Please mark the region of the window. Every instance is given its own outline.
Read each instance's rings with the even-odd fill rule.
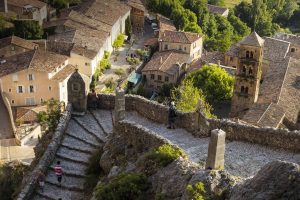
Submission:
[[[90,63],[85,63],[85,66],[88,66],[89,64]]]
[[[291,48],[291,52],[295,52],[297,50],[295,48]]]
[[[252,67],[250,67],[249,70],[249,75],[252,75],[253,71],[252,72]]]
[[[48,88],[50,92],[52,89],[52,87],[50,86]]]
[[[25,100],[25,104],[28,105],[35,105],[35,103],[34,98],[26,98]]]
[[[232,62],[233,61],[233,57],[230,57],[230,61]]]
[[[243,74],[247,73],[246,72],[246,66],[243,66],[242,71]]]
[[[10,87],[8,91],[11,92],[12,92],[11,88]]]
[[[72,90],[76,92],[80,91],[80,84],[78,83],[73,83],[72,86]]]
[[[32,85],[29,86],[29,91],[30,93],[34,93],[34,86]]]
[[[254,56],[254,54],[251,50],[250,54],[250,58],[253,58]]]
[[[150,75],[151,79],[155,79],[155,75],[153,74]]]
[[[28,77],[29,82],[30,81],[34,80],[33,74],[29,74]]]
[[[166,50],[168,50],[168,45],[166,43],[164,46],[165,51]]]
[[[245,94],[248,94],[248,87],[246,87],[245,90]]]
[[[161,75],[158,75],[158,80],[161,80],[162,79]]]
[[[245,91],[244,86],[242,86],[241,89],[241,93],[244,93]]]
[[[180,50],[182,50],[182,46],[180,44],[178,48]]]
[[[14,82],[18,81],[18,75],[17,74],[14,74],[13,73],[12,78]]]
[[[17,91],[18,89],[18,93],[23,93],[23,86],[18,86]]]
[[[165,76],[165,81],[168,82],[169,81],[169,77],[167,76]]]
[[[146,80],[146,75],[143,75],[143,80]]]
[[[188,50],[186,49],[188,48],[184,47],[184,51]]]
[[[13,100],[11,100],[11,103],[14,104],[16,102]]]
[[[43,98],[41,98],[40,101],[42,104],[44,102]]]
[[[196,43],[194,43],[193,46],[193,48],[196,48]]]
[[[250,56],[250,52],[248,51],[246,51],[246,58],[249,58]]]

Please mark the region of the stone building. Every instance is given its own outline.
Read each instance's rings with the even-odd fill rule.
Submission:
[[[232,110],[231,115],[240,119],[247,123],[262,127],[286,128],[293,129],[300,128],[300,83],[299,79],[300,75],[300,61],[291,49],[292,44],[290,42],[268,37],[260,38],[255,32],[250,35],[237,44],[233,45],[225,57],[225,63],[237,65],[237,74],[232,103]],[[232,57],[235,62],[228,62],[228,57]],[[261,73],[260,71],[258,66],[261,66]]]
[[[229,9],[228,8],[224,8],[219,6],[208,4],[207,3],[208,10],[209,12],[215,14],[223,16],[223,17],[227,17],[229,13]]]
[[[140,33],[144,31],[144,27],[145,15],[146,10],[143,4],[140,0],[129,0],[128,3],[128,4],[131,8],[131,10],[130,17],[133,28],[133,31],[137,33]]]
[[[28,19],[38,21],[41,26],[47,19],[47,4],[41,1],[35,0],[7,0],[8,8],[9,11],[17,14],[17,18],[20,19]]]
[[[0,12],[6,12],[4,13],[8,12],[7,4],[7,0],[0,0]]]
[[[296,58],[300,59],[300,36],[295,35],[291,34],[283,33],[279,33],[274,36],[277,39],[283,40],[290,43],[290,47],[289,52],[292,57],[296,57]]]
[[[259,86],[261,78],[261,69],[263,54],[264,40],[255,32],[252,33],[242,41],[241,40],[240,45],[238,63],[236,74],[236,78],[234,88],[234,94],[232,100],[231,115],[234,116],[239,115],[240,112],[243,112],[248,109],[253,104],[257,101],[259,89]]]

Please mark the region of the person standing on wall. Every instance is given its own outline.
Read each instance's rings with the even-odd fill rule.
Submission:
[[[168,114],[168,120],[169,124],[168,129],[175,129],[175,120],[177,116],[177,111],[175,106],[175,102],[173,101],[172,101],[169,107]]]

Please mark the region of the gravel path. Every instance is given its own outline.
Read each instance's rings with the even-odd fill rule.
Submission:
[[[292,162],[300,164],[300,154],[293,153],[285,150],[269,148],[261,145],[242,142],[236,141],[226,141],[225,158],[225,169],[229,171],[232,174],[237,176],[246,177],[253,176],[258,172],[260,168],[269,162],[276,160],[280,160]],[[199,138],[195,137],[184,129],[167,129],[165,125],[156,123],[142,117],[135,112],[126,112],[126,119],[133,121],[155,132],[169,140],[180,147],[185,150],[185,151],[194,162],[205,162],[207,155],[208,146],[209,142],[209,138]]]

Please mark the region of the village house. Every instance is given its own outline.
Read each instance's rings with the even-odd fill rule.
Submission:
[[[155,91],[159,90],[164,84],[176,84],[181,75],[183,74],[188,66],[187,61],[189,59],[189,55],[185,53],[178,51],[171,51],[155,52],[151,59],[142,70],[142,77],[145,82],[146,88],[150,90]]]
[[[16,13],[17,17],[17,19],[26,20],[31,20],[38,21],[41,26],[47,19],[47,12],[48,12],[47,8],[47,4],[41,1],[35,0],[7,0],[7,7],[8,11]]]
[[[224,8],[219,6],[208,4],[207,3],[208,10],[209,12],[215,14],[220,15],[224,17],[228,17],[229,11],[229,9],[228,8]]]
[[[68,56],[61,55],[41,49],[37,49],[35,45],[31,44],[36,48],[26,50],[13,55],[7,54],[0,59],[0,85],[1,93],[7,97],[12,107],[23,106],[30,106],[41,105],[45,101],[53,98],[66,103],[68,102],[67,87],[67,81],[70,75],[75,71],[75,66],[68,64]],[[24,46],[29,44],[29,42],[20,38],[19,37],[19,45]],[[5,41],[10,41],[5,38],[0,40],[1,45]],[[7,46],[12,46],[13,44],[7,42]],[[1,47],[0,52],[4,49],[8,47]],[[23,40],[24,45],[20,44]]]
[[[279,33],[275,35],[274,38],[278,39],[283,40],[290,43],[289,54],[293,57],[300,59],[300,36],[295,35],[291,34],[283,33]]]
[[[231,117],[237,117],[247,123],[262,127],[286,128],[293,129],[299,127],[300,113],[300,60],[294,57],[289,51],[291,43],[285,41],[267,37],[261,38],[257,33],[253,32],[234,47],[236,53],[235,55],[231,52],[230,56],[237,59],[236,65],[236,78],[232,100]]]
[[[105,50],[110,52],[113,50],[112,45],[118,35],[125,32],[125,20],[130,16],[130,7],[125,4],[125,3],[115,0],[110,1],[106,0],[97,1],[93,0],[84,2],[73,9],[69,9],[62,11],[61,18],[58,19],[45,24],[44,28],[55,27],[56,34],[48,37],[48,41],[52,41],[52,44],[59,43],[64,43],[69,50],[70,59],[69,63],[77,66],[80,72],[90,77],[95,73],[98,63],[103,57]]]
[[[142,33],[144,30],[144,26],[145,16],[146,10],[143,4],[140,0],[129,0],[128,3],[128,4],[131,8],[131,10],[130,17],[133,29],[134,32],[138,33]]]

